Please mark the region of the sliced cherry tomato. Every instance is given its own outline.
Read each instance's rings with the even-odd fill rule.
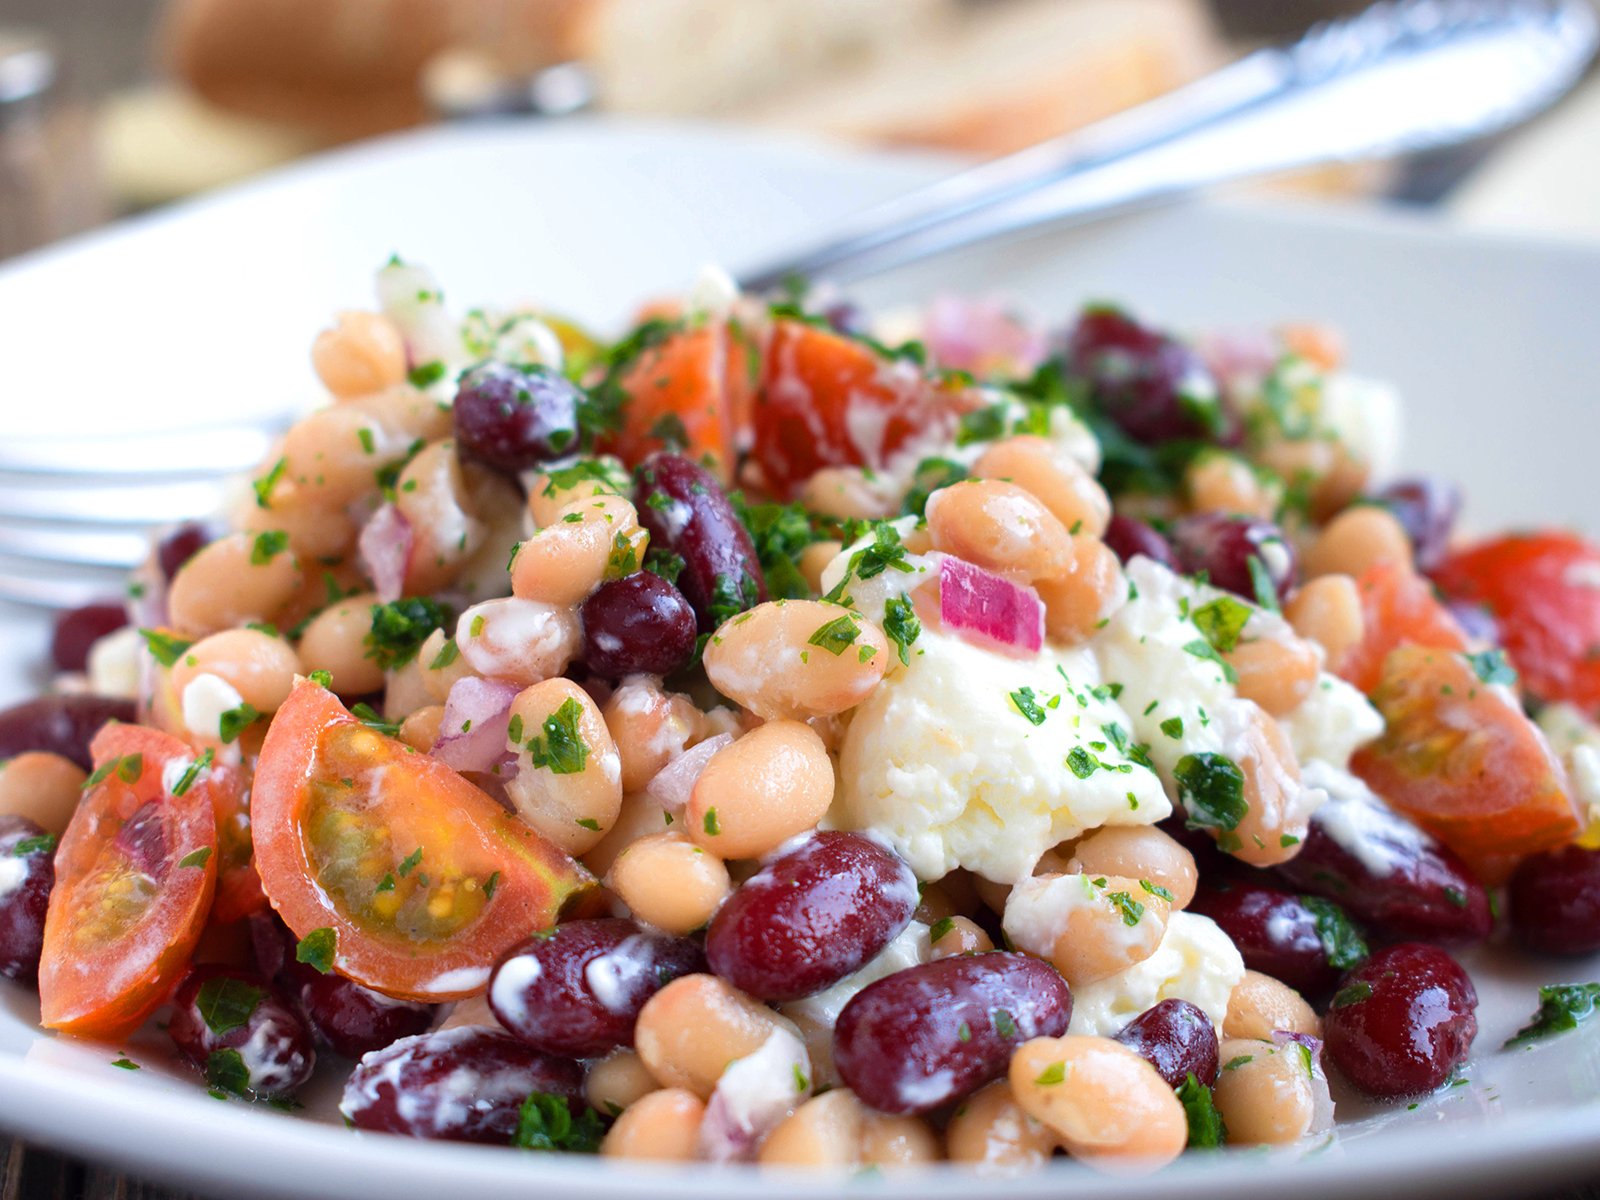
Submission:
[[[675,331],[664,340],[643,350],[623,375],[620,383],[628,398],[620,430],[605,447],[633,466],[660,449],[680,449],[693,459],[704,462],[724,484],[730,482],[735,456],[735,414],[749,409],[751,350],[743,336],[735,336],[726,322],[711,322]]]
[[[210,908],[216,877],[216,833],[211,785],[204,772],[187,773],[196,756],[191,747],[160,731],[134,725],[109,725],[96,736],[91,746],[96,769],[57,850],[55,886],[48,907],[40,980],[41,1024],[78,1036],[117,1040],[135,1031],[165,999],[186,970]]]
[[[254,864],[250,812],[251,766],[247,761],[213,767],[210,777],[218,839],[218,879],[211,920],[218,923],[234,922],[267,907],[267,899]]]
[[[457,999],[482,991],[498,958],[528,935],[546,928],[597,886],[589,872],[446,765],[360,723],[325,688],[303,681],[274,716],[257,768],[251,806],[257,868],[271,904],[302,941],[315,931],[331,930],[334,968],[350,979],[394,997],[426,1001]]]
[[[1483,683],[1468,660],[1459,653],[1407,645],[1390,653],[1372,698],[1387,723],[1382,736],[1356,753],[1351,766],[1383,799],[1412,818],[1461,856],[1487,884],[1501,882],[1522,856],[1568,843],[1580,829],[1564,770],[1546,741],[1509,691]]]
[[[813,472],[825,466],[880,466],[915,435],[925,435],[953,422],[956,414],[950,400],[913,361],[888,359],[860,341],[800,320],[785,318],[774,322],[754,411],[754,451],[772,491],[788,499]]]
[[[1507,536],[1484,542],[1449,557],[1434,575],[1441,588],[1453,598],[1485,605],[1499,623],[1503,644],[1527,691],[1546,702],[1569,701],[1593,713],[1600,709],[1600,547],[1566,531]]]
[[[1401,645],[1418,645],[1459,651],[1467,648],[1467,637],[1446,608],[1437,599],[1427,579],[1393,563],[1382,562],[1370,567],[1357,581],[1364,617],[1364,640],[1349,650],[1335,668],[1340,676],[1364,692],[1370,692],[1379,684],[1389,653]]]

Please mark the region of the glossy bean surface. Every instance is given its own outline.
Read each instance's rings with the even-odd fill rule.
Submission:
[[[1211,584],[1253,601],[1256,597],[1255,580],[1251,568],[1251,560],[1258,561],[1280,600],[1291,589],[1296,577],[1296,555],[1280,528],[1268,520],[1217,513],[1202,513],[1180,518],[1168,531],[1180,570],[1189,574],[1205,573]]]
[[[764,578],[750,536],[715,477],[682,455],[659,453],[638,469],[637,505],[640,523],[649,531],[652,546],[665,549],[682,557],[684,565],[676,583],[697,614],[699,632],[709,633],[726,618],[767,598]]]
[[[452,410],[456,441],[463,453],[495,469],[512,475],[572,452],[578,441],[578,409],[583,397],[577,386],[558,373],[541,367],[524,368],[492,361],[473,368],[461,379]]]
[[[29,982],[36,981],[43,943],[44,926],[50,893],[54,884],[54,839],[32,820],[14,815],[0,815],[0,977]]]
[[[210,964],[194,968],[174,994],[167,1032],[178,1049],[205,1074],[211,1087],[237,1094],[288,1097],[309,1079],[316,1061],[310,1032],[304,1021],[266,979],[255,973],[224,965]]]
[[[88,745],[97,731],[110,719],[130,723],[136,719],[133,700],[84,694],[52,694],[18,704],[0,712],[0,760],[30,751],[43,751],[61,755],[87,771],[94,767]]]
[[[1509,917],[1513,937],[1521,947],[1540,953],[1566,956],[1586,954],[1600,948],[1600,852],[1574,845],[1530,856],[1521,863],[1509,883]]]
[[[54,623],[51,644],[51,657],[58,671],[80,672],[86,669],[90,650],[98,639],[126,626],[128,622],[126,607],[119,601],[107,601],[84,605],[61,613]]]
[[[1215,1082],[1219,1069],[1218,1036],[1210,1018],[1194,1004],[1178,999],[1166,999],[1142,1013],[1115,1035],[1114,1039],[1133,1050],[1152,1064],[1168,1085],[1176,1088],[1182,1085],[1190,1073],[1200,1082],[1209,1085]]]
[[[1318,906],[1334,904],[1330,901],[1306,900],[1294,893],[1252,882],[1219,880],[1199,887],[1191,910],[1211,918],[1235,942],[1248,968],[1267,974],[1310,996],[1323,995],[1334,987],[1342,971],[1354,966],[1364,954],[1365,946],[1337,936],[1349,925],[1340,925],[1337,907],[1323,909],[1320,926]],[[1340,960],[1338,966],[1329,960],[1329,943]],[[1323,937],[1323,926],[1328,929],[1328,941]]]
[[[582,660],[590,670],[609,680],[635,674],[669,675],[687,665],[695,650],[696,614],[685,597],[672,583],[649,571],[643,571],[603,584],[581,604],[580,615],[584,637]]]

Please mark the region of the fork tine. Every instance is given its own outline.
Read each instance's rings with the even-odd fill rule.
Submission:
[[[289,424],[287,416],[252,427],[234,427],[131,435],[115,438],[13,438],[0,445],[0,472],[50,476],[99,476],[145,478],[153,476],[219,476],[253,469],[265,459],[277,435]]]
[[[67,564],[94,567],[130,569],[143,561],[149,552],[149,537],[141,532],[98,532],[90,530],[47,528],[0,524],[0,554],[17,559],[36,560],[43,564]]]
[[[0,520],[13,519],[121,526],[151,526],[201,518],[215,510],[226,494],[222,481],[157,482],[106,487],[16,485],[0,478]]]
[[[51,610],[67,609],[117,596],[122,587],[113,579],[104,583],[84,576],[41,578],[0,567],[0,601],[36,608]]]

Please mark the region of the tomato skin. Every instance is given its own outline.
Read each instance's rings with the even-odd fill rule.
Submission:
[[[1593,714],[1600,712],[1600,547],[1566,531],[1546,531],[1523,535],[1510,535],[1486,541],[1451,555],[1435,572],[1435,580],[1450,597],[1486,606],[1499,623],[1503,644],[1527,691],[1545,702],[1568,701]]]
[[[446,765],[361,725],[327,689],[303,680],[273,718],[257,767],[251,804],[256,866],[271,905],[300,940],[317,929],[332,928],[336,939],[335,969],[349,979],[395,998],[431,1002],[462,998],[483,991],[491,968],[507,950],[585,901],[598,885],[589,872]],[[312,817],[372,839],[354,865],[383,872],[396,909],[408,890],[425,886],[432,870],[442,890],[478,905],[459,926],[437,937],[410,936],[392,922],[349,911],[349,864],[317,843]],[[358,802],[344,809],[318,799],[319,792],[335,796],[343,785]],[[361,760],[348,779],[329,774],[329,765],[348,764],[354,754]],[[363,897],[371,909],[383,887],[367,884]],[[423,858],[406,866],[410,847],[424,851]]]
[[[1372,699],[1387,722],[1384,734],[1354,755],[1351,768],[1381,797],[1449,846],[1488,884],[1502,882],[1525,855],[1567,844],[1580,829],[1564,770],[1541,733],[1507,692],[1481,683],[1467,659],[1456,653],[1409,645],[1390,653]]]
[[[1468,641],[1460,626],[1434,594],[1426,578],[1417,575],[1406,568],[1386,561],[1373,565],[1357,579],[1364,620],[1364,640],[1350,649],[1334,667],[1336,673],[1362,691],[1370,693],[1383,678],[1387,657],[1397,646],[1416,645],[1459,651],[1467,649]]]
[[[234,922],[266,908],[268,903],[254,864],[250,819],[250,791],[253,772],[247,762],[213,767],[211,782],[218,843],[218,878],[211,920],[223,924]]]
[[[774,323],[765,350],[762,377],[754,408],[754,452],[771,491],[788,500],[816,470],[829,466],[879,466],[915,436],[935,432],[954,422],[955,408],[914,362],[886,358],[855,339],[797,319],[783,317]]]
[[[90,747],[97,767],[136,754],[142,757],[142,771],[130,784],[114,771],[85,793],[59,845],[56,858],[57,879],[48,910],[40,978],[41,1024],[80,1037],[118,1040],[134,1032],[167,997],[186,971],[209,912],[216,881],[216,830],[210,781],[202,774],[180,797],[169,794],[164,780],[169,762],[195,759],[191,748],[172,736],[150,728],[121,724],[103,727]],[[128,913],[128,881],[152,878],[151,898]],[[204,858],[203,864],[180,865],[192,855]]]
[[[681,452],[710,469],[725,486],[730,482],[736,452],[735,430],[749,410],[751,346],[725,322],[710,322],[673,331],[664,341],[643,350],[622,376],[621,386],[628,396],[621,429],[602,446],[633,467],[658,450],[673,448],[663,436],[662,421],[675,419],[687,441]]]

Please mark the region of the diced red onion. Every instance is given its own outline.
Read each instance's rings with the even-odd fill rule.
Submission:
[[[1038,653],[1043,643],[1044,607],[1035,591],[960,559],[946,556],[940,563],[940,620],[945,627],[972,644],[1017,655]]]
[[[1307,1133],[1312,1135],[1326,1132],[1334,1126],[1334,1106],[1327,1078],[1322,1066],[1321,1058],[1323,1042],[1312,1035],[1279,1030],[1272,1033],[1272,1041],[1281,1047],[1294,1044],[1305,1048],[1309,1056],[1312,1078],[1313,1116]]]
[[[776,1029],[757,1051],[730,1064],[720,1077],[706,1108],[697,1138],[700,1157],[715,1164],[751,1160],[761,1140],[809,1097],[810,1060],[803,1042],[788,1029]]]
[[[364,525],[358,540],[358,551],[364,571],[373,584],[380,601],[389,603],[402,597],[406,568],[414,540],[410,523],[394,504],[386,503],[380,507]]]
[[[983,377],[997,373],[1026,374],[1038,366],[1048,353],[1048,340],[1042,331],[1029,325],[1002,300],[994,297],[976,299],[947,294],[934,297],[924,316],[923,340],[940,367],[970,371]]]
[[[686,751],[656,774],[645,786],[645,791],[659,802],[670,812],[677,813],[684,810],[696,781],[713,755],[734,740],[733,735],[724,733],[705,740]]]
[[[458,771],[490,772],[498,764],[511,760],[506,744],[511,705],[520,690],[513,684],[467,676],[456,681],[449,691],[441,724],[441,737],[432,749],[433,756]]]

